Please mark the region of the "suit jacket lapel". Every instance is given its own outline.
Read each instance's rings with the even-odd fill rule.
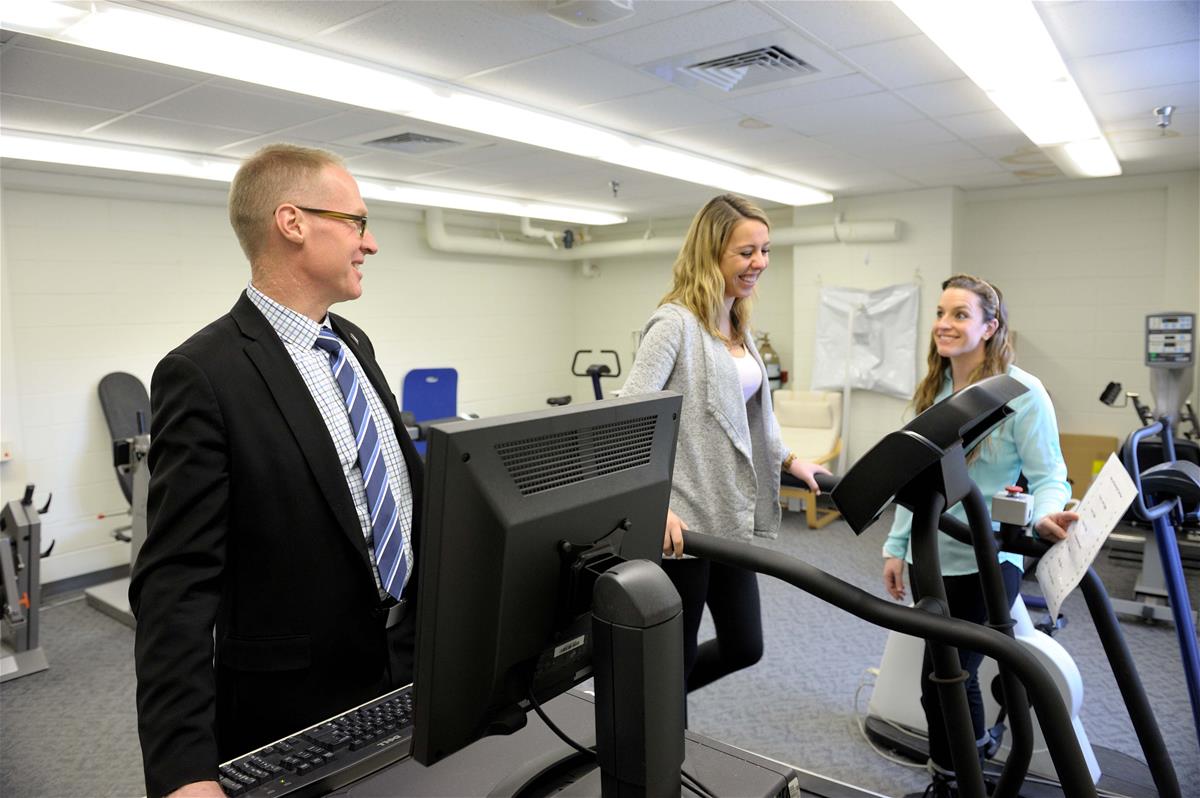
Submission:
[[[365,565],[371,567],[365,540],[332,440],[308,389],[279,338],[266,320],[244,293],[230,313],[248,340],[243,350],[257,369],[291,431],[306,461],[340,526],[362,558]]]

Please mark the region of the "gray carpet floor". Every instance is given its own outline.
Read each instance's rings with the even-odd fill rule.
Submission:
[[[878,665],[887,633],[772,578],[760,577],[767,647],[762,663],[696,692],[690,698],[691,727],[731,744],[890,796],[921,789],[928,782],[922,770],[886,761],[866,743],[855,724],[869,697],[867,669]],[[62,596],[42,610],[42,641],[52,667],[48,670],[0,686],[0,795],[9,798],[142,795],[144,791],[135,722],[131,630],[86,605],[81,596]],[[1126,621],[1123,625],[1186,795],[1200,795],[1200,751],[1192,724],[1173,627]],[[1093,742],[1140,758],[1137,742],[1081,597],[1074,594],[1063,608],[1071,622],[1057,637],[1079,664],[1086,687],[1083,721]],[[780,540],[761,543],[804,560],[882,597],[880,548],[887,528],[886,518],[858,539],[840,521],[820,530],[807,530],[801,514],[786,513]],[[1101,562],[1098,566],[1107,583],[1132,582],[1129,572],[1118,573]],[[1194,576],[1188,582],[1193,600],[1200,594],[1200,585]]]

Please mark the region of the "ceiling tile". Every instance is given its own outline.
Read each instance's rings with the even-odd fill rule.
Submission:
[[[805,33],[834,48],[844,48],[914,35],[921,32],[892,2],[847,2],[843,0],[771,0],[766,4],[786,17]]]
[[[843,50],[842,55],[863,72],[889,88],[898,88],[959,79],[963,77],[963,72],[925,35],[917,35]]]
[[[959,141],[949,141],[940,143],[911,147],[880,147],[872,151],[864,151],[858,154],[880,167],[898,171],[902,168],[936,168],[945,163],[974,160],[980,158],[982,154],[979,150],[966,143]]]
[[[887,125],[865,125],[858,129],[820,136],[820,140],[847,151],[858,153],[880,150],[889,151],[903,150],[908,151],[921,146],[934,146],[947,142],[957,142],[955,135],[936,123],[929,120],[921,119],[913,121]]]
[[[1094,94],[1127,91],[1157,86],[1167,86],[1200,80],[1200,42],[1193,40],[1188,42],[1068,60],[1068,67],[1087,96]]]
[[[432,172],[445,170],[444,166],[425,157],[413,157],[391,152],[374,151],[355,155],[346,158],[347,167],[355,175],[402,181]]]
[[[817,135],[839,132],[852,132],[867,126],[878,126],[922,119],[923,114],[893,94],[881,92],[874,94],[847,98],[798,108],[780,107],[772,111],[765,111],[758,115],[774,124],[784,125],[806,135]]]
[[[990,136],[970,140],[970,145],[977,150],[985,155],[996,158],[1014,155],[1018,153],[1033,152],[1041,153],[1040,149],[1031,143],[1024,135],[1018,134]]]
[[[976,112],[995,110],[995,106],[984,91],[968,78],[928,84],[900,89],[896,93],[925,113],[934,118]]]
[[[471,77],[465,83],[474,88],[542,108],[569,112],[577,107],[662,88],[664,83],[654,78],[581,49],[576,48],[554,52]]]
[[[968,140],[1021,133],[1019,129],[999,110],[987,111],[939,118],[938,123],[957,135],[961,138]]]
[[[784,28],[786,24],[766,11],[752,4],[741,2],[729,2],[684,15],[590,41],[587,47],[616,61],[632,66],[644,64],[673,54],[703,49]]]
[[[137,115],[128,115],[102,127],[91,133],[91,137],[143,146],[202,152],[210,152],[252,136],[252,132],[187,122]]]
[[[1172,85],[1093,95],[1089,98],[1089,105],[1099,120],[1128,118],[1140,114],[1145,114],[1148,119],[1154,119],[1153,108],[1164,105],[1174,105],[1177,113],[1200,110],[1200,82],[1191,82]]]
[[[612,35],[695,12],[717,4],[726,0],[657,0],[653,2],[638,2],[634,4],[634,14],[621,20],[592,27],[576,27],[548,14],[548,3],[544,0],[506,0],[506,2],[487,2],[488,8],[494,14],[510,17],[539,32],[569,43],[580,43]]]
[[[194,85],[191,81],[156,74],[152,71],[135,70],[57,54],[9,46],[0,53],[0,92],[28,97],[126,111],[132,110]]]
[[[324,149],[334,153],[343,158],[348,159],[362,154],[361,149],[345,147],[334,142],[308,140],[293,136],[282,136],[278,134],[271,134],[244,139],[226,146],[215,153],[222,157],[242,159],[250,156],[265,146],[282,141],[301,146]]]
[[[535,31],[506,17],[492,14],[488,10],[491,4],[474,2],[390,2],[373,14],[312,39],[312,43],[358,58],[363,58],[403,70],[455,81],[484,70],[495,68],[565,47],[566,43]]]
[[[399,125],[412,128],[404,119],[395,115],[366,109],[355,108],[350,110],[338,111],[323,118],[289,127],[287,134],[314,140],[329,140],[333,141],[352,140],[346,143],[358,144],[387,134],[379,132]],[[413,123],[425,127],[428,123]]]
[[[736,163],[742,163],[744,158],[749,157],[778,142],[798,142],[804,138],[788,128],[779,127],[755,128],[741,128],[737,120],[723,120],[718,122],[658,132],[653,138],[662,143]]]
[[[926,164],[918,168],[897,167],[892,171],[915,182],[923,182],[929,184],[954,184],[955,179],[959,177],[1005,173],[1006,171],[994,159],[977,157],[972,159],[964,160],[947,161],[936,164]]]
[[[199,86],[144,108],[141,113],[150,116],[245,129],[263,133],[306,123],[341,112],[345,106],[307,97],[302,101],[287,99],[280,92],[270,96],[267,91],[243,91],[216,84]]]
[[[724,107],[676,87],[669,86],[662,89],[581,107],[576,110],[575,116],[596,124],[641,135],[651,134],[655,131],[701,124],[742,116],[736,108]]]
[[[1170,141],[1168,146],[1158,145],[1148,142],[1140,142],[1128,145],[1119,145],[1114,148],[1126,174],[1140,174],[1173,171],[1188,171],[1200,168],[1200,138],[1188,137]]]
[[[387,4],[384,0],[339,0],[335,2],[312,2],[308,0],[273,0],[269,3],[258,0],[170,0],[170,2],[153,1],[145,4],[173,11],[183,11],[198,17],[235,24],[241,27],[288,39],[304,39],[378,9]]]
[[[792,108],[822,103],[845,98],[881,92],[882,87],[863,75],[852,74],[820,80],[816,80],[729,98],[728,105],[751,115],[767,114],[781,108]]]
[[[53,134],[77,136],[90,127],[112,118],[117,112],[89,107],[28,98],[0,93],[0,127]]]
[[[1104,2],[1039,2],[1035,4],[1059,48],[1077,58],[1094,55],[1135,50],[1200,38],[1200,6],[1195,2],[1175,2],[1168,0],[1155,0],[1150,8],[1145,0],[1108,0]]]

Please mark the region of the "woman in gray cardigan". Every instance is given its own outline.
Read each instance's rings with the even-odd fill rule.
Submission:
[[[693,220],[673,268],[673,286],[647,324],[623,396],[670,389],[684,395],[670,504],[663,541],[663,567],[682,597],[685,627],[685,667],[689,692],[758,661],[762,654],[762,625],[756,574],[700,559],[683,558],[682,529],[741,540],[778,535],[780,470],[788,471],[818,493],[813,473],[828,471],[816,464],[802,462],[783,449],[764,367],[750,335],[750,304],[757,282],[769,263],[769,221],[762,211],[743,198],[726,193],[709,201]],[[704,605],[709,605],[717,636],[699,646],[697,638]]]

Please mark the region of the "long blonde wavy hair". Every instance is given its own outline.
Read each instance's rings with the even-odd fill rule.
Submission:
[[[659,304],[676,303],[690,310],[713,336],[726,339],[720,331],[720,320],[725,297],[725,282],[719,265],[737,223],[747,219],[757,220],[770,228],[769,220],[763,211],[744,198],[733,194],[724,194],[715,197],[703,206],[693,219],[673,267],[673,286]],[[749,330],[751,300],[739,298],[734,299],[730,314],[730,341],[741,341]]]
[[[984,359],[969,377],[969,383],[974,383],[987,377],[1005,373],[1015,359],[1015,353],[1010,339],[1007,308],[1000,290],[981,278],[966,274],[956,274],[942,283],[942,289],[955,288],[971,291],[978,298],[984,321],[997,320],[996,331],[984,343]],[[919,414],[930,407],[944,384],[945,376],[950,367],[950,360],[939,355],[931,332],[929,350],[927,358],[927,374],[918,386],[913,398],[914,409]]]

